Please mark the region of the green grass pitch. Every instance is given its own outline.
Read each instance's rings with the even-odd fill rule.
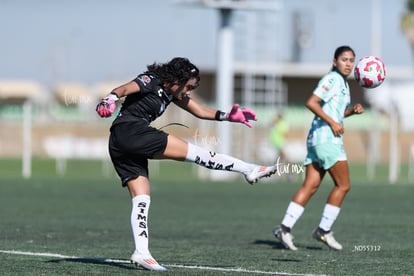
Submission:
[[[331,250],[311,238],[312,229],[318,225],[325,200],[332,186],[328,176],[317,194],[313,197],[293,231],[298,252],[287,251],[273,236],[272,230],[279,223],[292,196],[302,180],[289,181],[274,175],[270,180],[250,186],[240,175],[230,182],[212,182],[199,180],[195,177],[196,167],[191,164],[163,161],[152,171],[152,200],[149,220],[151,253],[161,263],[170,270],[162,275],[414,275],[414,252],[413,241],[414,223],[413,208],[414,185],[403,181],[393,185],[387,183],[380,168],[377,181],[371,182],[365,180],[363,166],[351,166],[351,177],[353,186],[344,204],[340,215],[333,228],[336,237],[345,248],[339,252]],[[129,222],[131,203],[127,190],[122,188],[111,167],[109,175],[103,176],[100,162],[70,161],[65,176],[56,175],[54,162],[49,160],[37,160],[33,165],[33,177],[29,181],[20,177],[20,161],[3,159],[0,163],[0,275],[114,275],[161,274],[138,269],[127,262],[134,248]]]

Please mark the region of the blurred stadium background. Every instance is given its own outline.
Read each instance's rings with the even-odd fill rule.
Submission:
[[[228,179],[187,163],[169,162],[149,162],[152,174],[151,241],[152,253],[176,275],[237,275],[243,274],[312,275],[413,275],[412,204],[414,173],[414,119],[413,98],[414,0],[351,0],[347,1],[333,0],[146,0],[100,1],[0,0],[0,275],[134,275],[138,272],[127,261],[132,248],[130,230],[130,202],[126,191],[120,187],[108,158],[107,139],[112,119],[100,119],[95,112],[96,102],[115,87],[133,78],[154,61],[163,62],[175,56],[186,56],[200,67],[203,85],[192,95],[206,104],[228,110],[233,101],[255,109],[259,118],[252,129],[240,125],[200,121],[172,106],[154,124],[159,128],[175,122],[185,124],[188,128],[172,125],[164,129],[209,149],[224,151],[240,158],[262,163],[272,163],[276,155],[269,142],[270,124],[277,113],[282,113],[289,125],[287,152],[290,162],[302,162],[305,152],[305,141],[312,115],[303,105],[320,77],[330,69],[334,49],[341,44],[352,45],[358,56],[379,55],[387,66],[387,79],[381,87],[366,92],[350,79],[353,102],[363,102],[367,114],[347,118],[345,140],[350,166],[353,189],[349,195],[335,230],[344,245],[344,251],[334,253],[310,238],[310,232],[318,220],[331,185],[322,185],[297,227],[294,234],[301,250],[294,252],[286,250],[274,238],[271,230],[283,215],[288,201],[301,182],[301,178],[272,177],[253,187],[245,184],[241,176],[225,174],[235,179]],[[114,257],[117,262],[107,262]]]
[[[0,48],[2,59],[0,69],[0,159],[22,159],[22,175],[31,177],[32,159],[55,158],[57,173],[65,173],[65,159],[87,159],[108,160],[106,141],[112,119],[100,119],[95,112],[96,102],[115,87],[133,78],[154,61],[163,62],[175,56],[187,56],[200,67],[202,74],[202,85],[193,96],[206,104],[226,109],[231,107],[230,100],[252,108],[257,112],[259,120],[252,129],[230,124],[226,126],[212,122],[201,122],[174,107],[170,107],[166,114],[155,122],[155,126],[161,127],[173,122],[183,123],[189,127],[169,126],[166,131],[184,137],[190,141],[215,150],[225,151],[243,159],[264,163],[274,162],[275,154],[269,142],[269,132],[272,120],[276,114],[282,113],[290,127],[288,138],[288,156],[293,163],[303,160],[306,134],[313,115],[304,108],[304,103],[321,76],[329,70],[334,49],[339,45],[348,44],[355,49],[358,57],[365,55],[378,55],[384,60],[387,68],[387,80],[380,88],[366,92],[350,79],[353,102],[362,102],[367,108],[366,114],[348,119],[346,123],[345,145],[351,163],[367,165],[366,178],[375,179],[377,164],[387,164],[389,182],[394,183],[400,179],[414,181],[414,127],[412,54],[407,28],[402,25],[408,2],[404,0],[391,1],[379,0],[363,1],[351,0],[344,6],[343,1],[318,0],[308,4],[298,0],[255,1],[251,0],[229,1],[210,0],[198,1],[185,0],[133,1],[75,1],[60,3],[45,0],[37,1],[22,0],[14,1],[0,0],[0,34],[3,38]],[[199,177],[210,177],[204,170]],[[402,175],[401,166],[408,167]]]

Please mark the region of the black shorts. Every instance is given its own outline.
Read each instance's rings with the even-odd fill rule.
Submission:
[[[163,153],[166,150],[168,134],[150,126],[148,122],[144,120],[138,120],[131,122],[125,122],[117,124],[111,127],[111,132],[109,140],[109,151],[112,161],[117,173],[120,177],[122,182],[122,186],[126,186],[128,181],[136,178],[139,176],[149,177],[148,168],[148,159],[151,159],[155,156]]]

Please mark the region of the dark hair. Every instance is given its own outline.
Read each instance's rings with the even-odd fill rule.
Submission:
[[[197,80],[196,85],[197,87],[200,80],[199,69],[186,58],[179,57],[175,57],[170,61],[166,63],[153,63],[152,65],[148,65],[146,73],[152,73],[156,75],[160,80],[163,84],[167,83],[171,84],[176,83],[181,86],[185,84],[189,79],[194,78]]]
[[[336,49],[334,54],[334,58],[336,61],[343,52],[351,51],[355,57],[355,53],[354,51],[350,46],[344,45],[345,46],[341,46]],[[335,70],[337,68],[334,66],[333,65],[331,70]]]

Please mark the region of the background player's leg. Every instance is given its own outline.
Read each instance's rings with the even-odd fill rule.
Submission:
[[[332,226],[336,220],[340,212],[340,207],[347,193],[350,189],[349,170],[347,161],[337,161],[328,171],[334,181],[334,187],[331,192],[325,205],[320,223],[317,229],[315,229],[313,233],[313,237],[318,240],[323,242],[333,249],[340,250],[342,249],[342,245],[338,243],[335,239],[331,230]]]
[[[297,191],[294,196],[292,200],[289,204],[282,221],[281,225],[277,227],[274,231],[274,235],[284,244],[286,248],[293,250],[297,250],[297,247],[293,243],[293,235],[291,234],[291,230],[303,213],[305,209],[305,206],[312,196],[318,189],[323,178],[326,172],[321,168],[320,168],[318,163],[312,163],[306,166],[306,176],[304,181],[301,187]]]
[[[328,171],[334,181],[334,187],[331,192],[328,198],[327,203],[339,207],[342,203],[351,186],[350,181],[349,174],[348,161],[338,161],[335,165],[331,167]]]

